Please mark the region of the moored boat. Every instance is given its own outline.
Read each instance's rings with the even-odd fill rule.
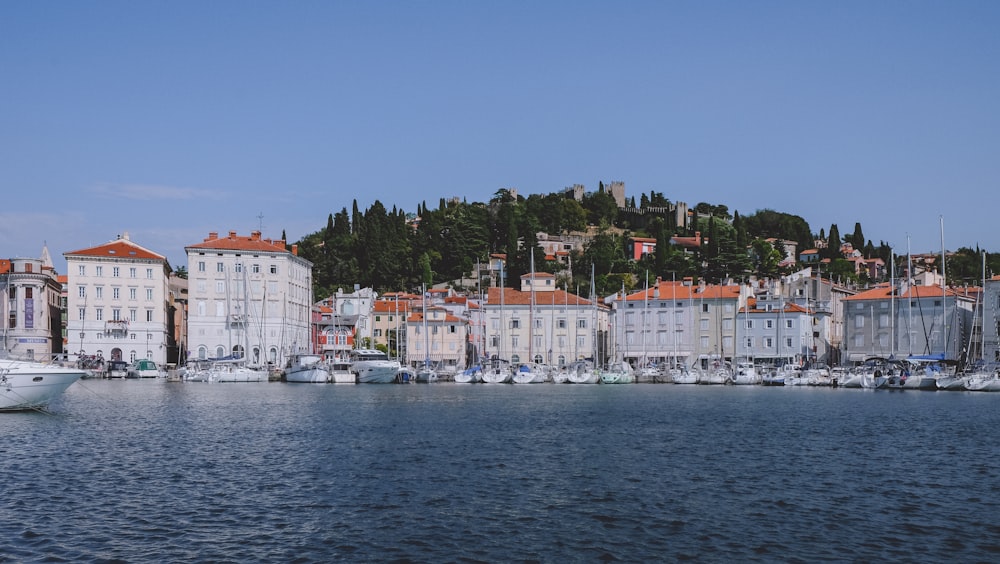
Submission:
[[[356,373],[358,383],[393,383],[397,381],[397,375],[400,369],[400,363],[389,359],[388,355],[381,351],[373,349],[355,349],[350,352],[351,366],[351,371]]]
[[[0,364],[0,410],[23,410],[44,408],[54,399],[60,395],[70,386],[85,375],[85,369],[63,367],[55,365],[7,359],[1,359]]]
[[[284,378],[286,382],[293,383],[327,383],[331,381],[330,371],[327,365],[323,361],[322,356],[317,354],[294,354],[290,360],[290,365],[284,370]]]

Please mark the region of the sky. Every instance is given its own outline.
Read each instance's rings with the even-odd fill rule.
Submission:
[[[201,242],[212,231],[296,240],[325,227],[328,216],[357,202],[362,211],[376,201],[408,211],[452,196],[485,203],[501,188],[516,188],[521,195],[554,193],[577,183],[596,191],[599,182],[623,181],[629,197],[656,191],[676,202],[722,204],[744,216],[765,208],[802,216],[816,234],[836,223],[844,236],[860,221],[866,239],[917,253],[969,247],[1000,253],[1000,32],[1000,1],[842,1],[503,1],[156,1],[42,2],[0,1],[0,257],[38,257],[46,244],[60,273],[66,273],[63,253],[105,243],[126,232],[135,243],[166,256],[173,267],[186,266],[185,246]]]

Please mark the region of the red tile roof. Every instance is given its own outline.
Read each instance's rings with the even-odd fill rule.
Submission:
[[[142,247],[127,239],[121,238],[98,246],[62,253],[67,257],[71,256],[118,257],[124,259],[140,259],[157,260],[166,261],[165,257]]]
[[[741,289],[739,285],[706,285],[703,290],[697,285],[685,285],[681,282],[661,281],[646,290],[641,290],[626,297],[626,301],[640,301],[658,299],[662,300],[683,299],[739,299]]]
[[[260,231],[254,231],[248,236],[238,236],[235,231],[230,231],[228,236],[219,238],[217,233],[213,232],[200,243],[186,246],[184,249],[223,250],[253,252],[290,253],[285,247],[285,242],[281,240],[262,239]]]
[[[546,293],[545,299],[539,299],[538,292],[535,292],[535,305],[544,305],[554,303],[558,305],[587,306],[594,305],[591,301],[559,289]],[[528,291],[523,292],[512,288],[503,288],[503,304],[508,305],[521,305],[526,306],[531,304],[531,296],[532,292]],[[499,306],[501,301],[500,288],[492,287],[488,289],[487,303],[483,305]]]

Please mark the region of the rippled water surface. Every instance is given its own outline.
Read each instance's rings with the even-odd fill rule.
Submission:
[[[0,413],[5,430],[0,485],[0,560],[25,561],[509,561],[1000,561],[1000,463],[997,458],[1000,394],[656,385],[601,386],[361,385],[217,384],[87,380],[73,385],[48,413]]]

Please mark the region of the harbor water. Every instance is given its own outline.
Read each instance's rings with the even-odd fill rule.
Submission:
[[[410,562],[771,561],[1000,561],[1000,462],[996,455],[1000,425],[1000,394],[739,386],[621,385],[373,385],[215,384],[150,380],[84,380],[74,385],[44,413],[0,413],[4,429],[0,561]]]

